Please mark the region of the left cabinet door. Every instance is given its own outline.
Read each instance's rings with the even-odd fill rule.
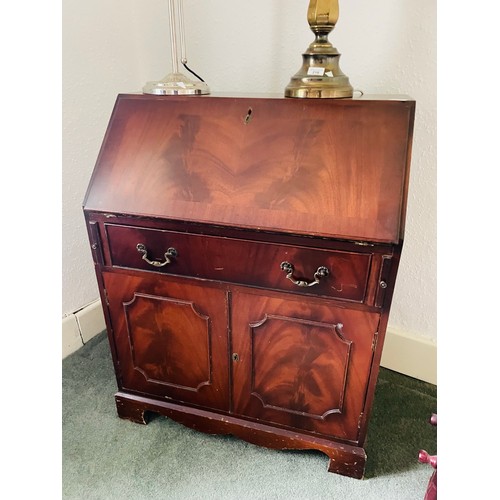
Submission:
[[[198,283],[193,280],[172,278],[163,276],[142,276],[103,272],[103,280],[109,303],[109,310],[116,352],[119,383],[121,390],[145,394],[214,409],[229,410],[228,370],[228,355],[227,300],[225,291],[214,286]]]

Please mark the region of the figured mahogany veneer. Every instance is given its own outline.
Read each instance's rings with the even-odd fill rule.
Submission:
[[[415,101],[405,97],[320,100],[271,98],[206,97],[119,95],[83,205],[106,321],[118,387],[116,402],[119,417],[146,424],[146,412],[156,412],[203,432],[232,434],[253,443],[275,449],[319,449],[330,457],[329,471],[361,478],[366,464],[364,445],[403,238]]]
[[[323,100],[258,99],[205,97],[193,99],[178,97],[170,99],[138,95],[118,98],[98,161],[101,168],[95,170],[85,204],[88,210],[142,215],[304,234],[398,243],[403,229],[403,212],[407,175],[406,166],[409,153],[408,137],[412,129],[414,102],[410,100],[339,100],[327,103]],[[251,120],[246,119],[251,109]]]

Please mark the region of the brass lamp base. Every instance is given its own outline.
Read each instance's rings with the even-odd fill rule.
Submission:
[[[285,97],[298,98],[348,98],[353,96],[353,87],[350,85],[349,78],[343,74],[339,67],[340,53],[326,55],[312,54],[305,53],[303,56],[303,64],[301,68],[291,79],[289,84],[285,89]]]
[[[348,98],[353,96],[353,88],[350,84],[347,76],[340,71],[339,62],[340,54],[328,40],[328,36],[335,26],[339,13],[338,0],[310,0],[308,11],[308,21],[310,28],[315,35],[315,39],[302,56],[303,62],[301,69],[292,77],[290,83],[285,89],[285,97],[300,98]]]

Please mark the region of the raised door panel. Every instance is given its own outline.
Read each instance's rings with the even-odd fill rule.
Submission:
[[[103,276],[107,295],[118,360],[121,389],[149,394],[165,398],[224,410],[228,409],[227,302],[223,290],[167,278],[130,276],[104,272]]]
[[[232,300],[233,310],[232,319],[233,351],[237,356],[233,356],[234,408],[235,413],[264,421],[357,442],[373,352],[372,348],[377,333],[379,314],[335,307],[324,301],[313,299],[306,300],[289,296],[266,297],[242,290],[234,291]]]

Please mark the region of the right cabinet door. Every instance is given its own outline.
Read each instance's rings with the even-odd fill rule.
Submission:
[[[337,307],[326,301],[284,294],[262,295],[255,291],[239,289],[233,292],[232,305],[233,393],[233,410],[236,414],[294,429],[298,429],[355,442],[358,438],[359,424],[362,415],[373,354],[373,348],[378,329],[380,314]]]

